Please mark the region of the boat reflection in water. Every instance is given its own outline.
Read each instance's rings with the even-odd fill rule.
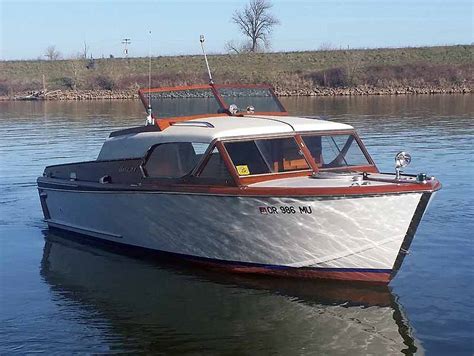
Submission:
[[[409,354],[422,351],[411,333],[408,321],[395,297],[387,286],[367,286],[300,280],[275,279],[198,270],[164,261],[157,262],[129,257],[99,247],[81,244],[69,240],[67,235],[48,232],[40,273],[50,287],[55,299],[76,305],[89,313],[80,313],[78,322],[106,330],[103,342],[113,352],[150,352],[154,350],[166,353],[196,352],[285,354],[296,353],[300,354],[329,353],[373,354],[404,353]]]

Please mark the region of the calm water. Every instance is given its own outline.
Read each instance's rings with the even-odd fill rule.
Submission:
[[[413,159],[408,171],[414,173],[423,171],[438,177],[444,184],[424,218],[401,271],[388,288],[375,288],[217,274],[169,264],[138,260],[80,244],[49,234],[43,221],[34,181],[45,166],[63,162],[94,159],[105,137],[114,129],[142,124],[145,115],[139,102],[0,103],[0,354],[43,352],[52,353],[149,353],[156,350],[168,354],[269,354],[273,355],[356,354],[472,354],[474,350],[473,272],[474,190],[472,179],[474,171],[474,99],[467,96],[433,96],[285,99],[284,103],[291,113],[324,116],[354,125],[358,130],[382,171],[392,171],[394,154],[402,149],[409,151]]]

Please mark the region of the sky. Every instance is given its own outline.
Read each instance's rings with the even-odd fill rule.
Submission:
[[[122,38],[130,38],[129,56],[147,56],[150,51],[153,56],[164,55],[200,54],[199,34],[204,34],[206,38],[206,48],[209,53],[225,53],[225,43],[230,40],[239,41],[243,39],[236,26],[230,21],[233,12],[244,7],[247,1],[227,0],[214,1],[179,0],[173,1],[147,0],[129,1],[118,0],[46,1],[0,0],[0,60],[44,58],[46,47],[54,45],[64,58],[72,58],[82,51],[85,41],[93,57],[123,56]],[[314,50],[324,47],[345,48],[367,48],[467,44],[473,43],[473,2],[469,0],[317,0],[273,0],[272,13],[281,21],[272,34],[271,51],[291,51]]]

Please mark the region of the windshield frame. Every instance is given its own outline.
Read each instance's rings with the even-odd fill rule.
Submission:
[[[375,163],[367,150],[360,137],[355,130],[339,130],[337,131],[310,131],[298,134],[304,142],[305,135],[306,136],[353,136],[355,141],[358,145],[362,153],[366,159],[368,164],[358,165],[351,165],[336,167],[318,167],[318,171],[358,171],[365,168],[367,172],[373,172],[371,169],[375,167],[376,171],[377,171]],[[310,152],[308,152],[313,160],[314,160]],[[316,167],[317,165],[315,161]]]
[[[151,116],[155,121],[155,123],[162,131],[175,122],[187,121],[192,119],[225,116],[232,116],[229,112],[229,108],[232,103],[226,102],[219,92],[219,89],[226,89],[230,88],[243,89],[264,89],[268,90],[271,96],[281,111],[269,112],[262,112],[256,111],[248,114],[253,115],[287,116],[288,112],[276,95],[272,86],[265,84],[202,84],[198,85],[179,86],[155,88],[144,88],[137,91],[147,113],[150,103],[149,96],[154,93],[173,92],[199,90],[211,90],[219,106],[218,113],[208,113],[184,116],[168,117],[159,117],[160,108],[152,108]],[[233,116],[242,116],[248,115],[245,111],[241,111]],[[245,110],[245,108],[238,109]]]
[[[255,136],[234,138],[222,140],[222,147],[223,147],[231,165],[238,178],[241,180],[245,180],[250,179],[256,177],[260,177],[280,175],[301,175],[302,172],[305,175],[311,174],[314,170],[312,163],[308,158],[308,154],[306,153],[301,145],[301,143],[294,134],[290,134],[284,135],[279,134],[275,135]],[[272,172],[256,174],[243,175],[239,175],[237,171],[237,165],[235,165],[227,149],[226,144],[230,143],[241,142],[253,141],[270,140],[287,139],[292,138],[295,144],[295,148],[299,149],[301,153],[301,158],[305,160],[308,167],[303,169],[297,169],[285,171],[277,172]],[[268,166],[266,158],[257,146],[259,152],[262,158]]]
[[[329,131],[316,131],[298,132],[287,134],[264,135],[250,136],[245,136],[233,138],[218,139],[219,147],[222,157],[227,163],[228,168],[238,185],[245,185],[275,179],[310,176],[319,172],[324,172],[328,171],[337,172],[359,172],[378,173],[379,171],[373,160],[367,150],[361,139],[355,130],[333,130]],[[233,142],[266,139],[289,138],[287,137],[293,137],[302,151],[303,155],[310,167],[309,169],[284,172],[257,174],[245,176],[240,176],[225,146],[226,142]],[[329,168],[322,168],[318,167],[309,150],[304,142],[304,136],[310,135],[352,135],[359,146],[362,152],[367,160],[368,164],[355,166],[348,166]]]

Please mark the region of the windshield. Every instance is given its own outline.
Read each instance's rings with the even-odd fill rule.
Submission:
[[[239,175],[243,176],[303,170],[311,169],[293,137],[289,138],[266,139],[231,142],[225,143],[225,147],[228,152]]]
[[[312,156],[319,168],[338,168],[352,166],[361,166],[370,165],[370,163],[353,135],[310,135],[302,137]]]
[[[151,104],[153,109],[153,113],[156,117],[165,118],[211,114],[217,114],[220,110],[220,106],[211,89],[207,89],[172,90],[168,91],[151,92],[146,94],[146,98],[151,100]]]
[[[227,105],[235,104],[241,112],[245,112],[250,105],[254,108],[254,112],[285,112],[285,110],[278,100],[273,94],[270,88],[248,87],[249,88],[241,87],[218,87],[219,94]]]
[[[286,110],[275,95],[271,87],[263,85],[246,85],[242,86],[224,85],[198,85],[192,86],[146,89],[142,89],[138,92],[146,110],[151,105],[153,116],[160,119],[166,119],[182,117],[198,117],[204,115],[230,114],[227,110],[232,103],[238,107],[238,114],[255,113],[282,115],[287,115]]]

